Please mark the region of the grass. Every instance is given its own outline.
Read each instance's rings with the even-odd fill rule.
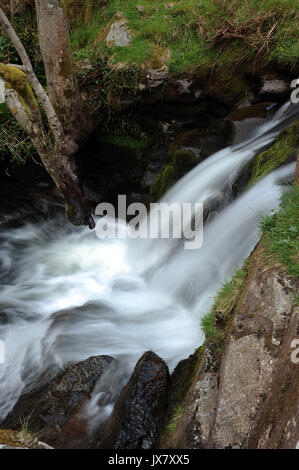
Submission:
[[[138,140],[125,134],[121,134],[117,135],[104,136],[101,136],[100,139],[101,142],[117,146],[118,148],[131,151],[135,154],[137,158],[141,159],[146,148],[148,142],[148,138],[144,133],[144,137],[142,140]]]
[[[135,155],[137,159],[141,159],[143,156],[150,142],[150,137],[142,128],[138,123],[134,121],[130,115],[127,115],[123,118],[111,117],[102,127],[99,133],[99,138],[100,142],[113,145],[119,148],[129,152]]]
[[[287,273],[291,276],[299,278],[299,186],[295,186],[283,195],[279,211],[272,216],[268,216],[263,219],[261,223],[261,230],[263,235],[262,242],[266,252],[267,261],[276,261],[280,262],[286,267]]]
[[[166,431],[168,435],[169,436],[173,434],[177,426],[178,422],[180,418],[183,414],[184,413],[184,409],[182,405],[178,404],[174,409],[172,418],[166,428]]]
[[[265,252],[265,261],[270,262],[279,262],[286,268],[288,275],[299,278],[299,187],[295,185],[294,187],[288,189],[283,195],[279,211],[273,215],[267,216],[262,219],[260,227],[262,236],[261,242]],[[206,340],[220,346],[226,336],[227,326],[232,313],[235,309],[249,269],[249,259],[245,261],[242,268],[236,272],[230,281],[224,283],[218,293],[212,308],[201,320],[201,326],[206,338]],[[221,319],[220,326],[217,325],[216,316]],[[295,301],[298,302],[298,296]]]
[[[20,423],[21,427],[20,431],[16,433],[16,436],[19,441],[20,442],[26,446],[30,447],[37,439],[38,434],[37,430],[32,428],[31,424],[32,416],[32,412],[30,415],[25,418],[20,418]]]
[[[16,120],[11,114],[5,104],[0,104],[0,159],[3,160],[7,157],[12,162],[19,164],[24,164],[28,158],[39,159],[33,145],[30,140]]]
[[[263,45],[263,39],[274,26],[273,32],[261,55],[262,60],[267,57],[269,61],[283,62],[294,64],[298,61],[298,10],[291,0],[251,0],[247,2],[240,0],[214,0],[174,0],[170,8],[168,3],[150,0],[111,0],[104,7],[95,10],[93,16],[83,23],[81,19],[73,24],[72,35],[72,45],[76,55],[79,51],[108,54],[115,63],[126,61],[140,64],[146,61],[150,52],[155,46],[167,48],[171,54],[169,66],[172,73],[180,73],[204,64],[212,66],[216,60],[218,65],[228,65],[234,62],[246,62],[254,60]],[[99,40],[100,33],[117,12],[121,12],[127,19],[134,36],[134,40],[131,46],[106,48],[104,40]],[[227,41],[221,42],[221,31],[226,21],[230,22],[232,28],[237,34]],[[249,26],[244,37],[238,37],[238,32]],[[219,43],[214,43],[216,34],[219,34]],[[261,19],[257,26],[252,19]],[[136,5],[142,6],[142,11],[137,10]]]
[[[247,275],[249,267],[249,260],[246,260],[242,268],[236,271],[236,272],[230,281],[225,282],[218,293],[212,308],[207,314],[202,317],[201,322],[201,327],[207,341],[208,341],[220,346],[226,336],[227,324],[232,312],[235,308],[241,292],[241,290]],[[220,321],[221,326],[217,326],[216,321],[216,314]]]

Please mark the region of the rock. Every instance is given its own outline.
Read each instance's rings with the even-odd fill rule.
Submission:
[[[171,56],[171,52],[166,48],[159,46],[153,48],[151,56],[147,60],[145,64],[141,67],[144,72],[146,83],[146,88],[155,88],[162,84],[166,80],[168,76],[168,64],[170,60]]]
[[[225,130],[226,125],[218,128],[210,129],[194,129],[182,132],[177,135],[173,141],[172,145],[177,148],[183,148],[195,152],[197,149],[197,154],[201,160],[209,156],[223,148],[227,145],[227,138]]]
[[[271,449],[278,448],[295,449],[298,444],[299,420],[299,397],[298,393],[299,373],[298,364],[294,364],[291,359],[291,344],[298,332],[299,310],[294,303],[299,281],[288,277],[280,264],[268,264],[263,245],[259,244],[250,257],[250,269],[233,311],[228,332],[220,351],[217,362],[209,359],[209,343],[202,347],[201,353],[190,361],[187,379],[189,383],[183,394],[179,393],[183,382],[173,381],[170,396],[176,396],[180,403],[184,402],[184,410],[176,424],[176,428],[163,442],[167,448],[228,448]],[[181,374],[181,370],[176,370],[176,375]]]
[[[162,84],[167,77],[169,72],[158,70],[149,69],[146,71],[147,81],[146,87],[149,88],[155,88]]]
[[[92,65],[89,59],[87,58],[83,58],[85,59],[80,59],[76,61],[75,65],[77,70],[84,73],[84,72],[88,72],[92,69]]]
[[[156,177],[152,185],[152,194],[155,200],[159,200],[172,185],[197,165],[201,161],[201,157],[195,148],[181,148],[177,149],[172,147],[170,151],[172,155],[172,161],[165,166],[159,173]]]
[[[128,25],[127,20],[120,14],[116,14],[111,22],[105,41],[108,46],[118,46],[123,47],[127,46],[131,44],[133,39],[132,36],[132,32]]]
[[[290,93],[290,87],[288,83],[283,80],[275,79],[265,79],[261,88],[259,92],[260,97],[263,99],[271,99],[283,101],[289,97]]]
[[[251,100],[247,98],[246,98],[242,100],[236,105],[236,109],[239,110],[252,106],[252,104],[253,104]]]
[[[90,397],[93,390],[96,384],[103,372],[109,365],[113,359],[107,356],[94,356],[77,364],[67,367],[63,372],[59,372],[56,376],[45,385],[39,389],[22,395],[11,412],[1,424],[1,428],[9,428],[15,430],[20,429],[20,417],[25,420],[29,418],[29,423],[30,427],[40,429],[39,436],[47,443],[56,447],[63,447],[72,448],[88,446],[88,437],[86,432],[87,424],[86,420],[81,416],[82,409]]]
[[[236,121],[241,121],[245,119],[257,118],[266,119],[267,117],[267,111],[271,106],[275,104],[274,102],[262,102],[264,103],[260,103],[248,106],[243,107],[240,109],[229,114],[226,118],[227,120]]]
[[[231,140],[232,144],[237,144],[242,142],[250,138],[260,126],[266,122],[270,115],[271,110],[274,110],[275,103],[271,102],[265,102],[245,107],[229,114],[226,118],[231,124]]]
[[[160,424],[165,412],[167,401],[167,392],[169,377],[168,368],[164,361],[152,352],[146,352],[139,360],[129,381],[122,391],[112,413],[105,426],[98,446],[101,448],[116,449],[145,449],[154,448],[157,440]]]

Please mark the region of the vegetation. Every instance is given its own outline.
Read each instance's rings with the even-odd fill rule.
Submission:
[[[225,282],[218,293],[212,308],[201,320],[201,326],[206,338],[205,340],[220,346],[226,335],[228,322],[236,306],[241,293],[241,289],[244,284],[249,268],[249,260],[246,260],[242,268],[236,271],[236,272],[230,281]]]
[[[184,413],[184,409],[182,405],[177,405],[174,409],[172,415],[172,417],[169,423],[166,428],[166,431],[168,435],[172,435],[175,430],[177,426],[178,422],[180,418],[183,414]]]
[[[266,262],[280,262],[286,269],[288,274],[295,277],[299,277],[299,190],[298,186],[294,186],[286,191],[282,198],[279,211],[273,215],[266,216],[261,222],[261,229],[262,237],[261,242],[264,249]],[[235,309],[249,269],[249,259],[247,259],[242,268],[236,272],[231,281],[225,282],[218,293],[212,308],[201,320],[201,326],[206,338],[206,340],[220,346],[225,338],[231,315]]]
[[[23,164],[30,158],[36,159],[38,156],[29,138],[18,123],[9,112],[5,104],[0,105],[0,159],[9,161],[19,164]]]
[[[20,418],[20,430],[17,432],[16,436],[20,443],[24,444],[26,446],[31,447],[33,443],[37,440],[38,434],[38,433],[37,429],[32,428],[31,424],[32,412],[28,417],[24,418]]]
[[[159,200],[172,185],[192,169],[199,162],[197,158],[193,152],[182,148],[177,150],[175,147],[171,147],[169,153],[171,160],[161,171],[157,176],[152,186],[152,192],[154,200]]]
[[[114,145],[119,148],[127,151],[135,155],[138,160],[144,157],[145,152],[151,140],[150,136],[146,133],[138,123],[128,114],[122,118],[110,117],[102,127],[99,133],[99,141],[103,143]]]
[[[291,0],[251,0],[247,2],[240,0],[214,0],[175,0],[171,3],[148,0],[111,0],[93,15],[89,21],[82,24],[81,19],[73,24],[72,43],[74,50],[84,50],[88,57],[93,51],[97,54],[108,54],[114,63],[124,62],[144,63],[155,46],[167,48],[171,52],[170,69],[173,73],[179,73],[203,65],[212,66],[217,59],[217,65],[222,66],[250,62],[258,65],[259,61],[273,61],[294,64],[298,61],[298,10]],[[128,23],[134,34],[133,44],[125,48],[113,47],[108,49],[99,31],[104,28],[117,12],[121,12],[127,18]]]
[[[249,182],[249,186],[255,183],[260,179],[289,160],[293,156],[295,160],[299,143],[299,121],[296,121],[293,126],[281,132],[277,137],[271,148],[258,155],[254,160],[251,171],[251,177]]]
[[[279,211],[272,216],[268,216],[263,219],[261,223],[261,230],[263,235],[262,240],[262,244],[265,249],[266,257],[268,261],[277,261],[282,263],[286,268],[288,274],[295,277],[299,277],[299,190],[298,185],[291,188],[283,196]]]

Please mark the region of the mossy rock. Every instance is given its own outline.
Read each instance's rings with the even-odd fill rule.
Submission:
[[[250,178],[248,186],[255,184],[258,180],[265,176],[272,171],[278,168],[284,164],[293,161],[295,161],[299,146],[299,121],[297,120],[291,127],[282,131],[277,137],[272,147],[269,149],[259,154],[253,161],[250,171]]]
[[[193,168],[194,168],[199,161],[194,152],[191,151],[184,148],[180,148],[174,152],[173,159],[173,164],[177,174],[179,178],[183,176],[187,173]]]
[[[171,52],[167,48],[160,46],[153,46],[152,49],[150,57],[146,60],[145,64],[141,67],[144,69],[163,70],[168,70],[168,64],[171,58]]]
[[[186,174],[199,163],[197,156],[191,151],[183,148],[177,149],[173,146],[171,146],[169,152],[169,153],[172,158],[171,162],[165,166],[162,170],[157,176],[152,186],[152,195],[155,200],[159,200],[171,187],[177,181]]]

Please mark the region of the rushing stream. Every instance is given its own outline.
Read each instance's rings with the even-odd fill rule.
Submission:
[[[115,396],[131,372],[134,365],[143,352],[151,349],[167,361],[171,369],[181,360],[193,352],[203,341],[199,318],[209,310],[220,284],[231,276],[249,254],[258,239],[258,228],[260,217],[278,206],[284,182],[291,179],[296,165],[290,164],[270,174],[236,199],[232,198],[232,187],[239,174],[257,152],[273,141],[278,132],[298,116],[298,106],[288,104],[281,108],[273,119],[260,128],[247,142],[218,152],[204,161],[178,182],[165,196],[164,202],[203,202],[206,207],[210,201],[221,201],[219,208],[204,224],[204,239],[202,249],[185,251],[183,244],[173,240],[100,240],[87,228],[73,228],[64,218],[60,210],[51,209],[56,216],[43,217],[38,222],[30,218],[28,206],[20,207],[3,218],[0,228],[1,287],[0,298],[0,339],[5,341],[5,363],[0,366],[0,420],[4,418],[24,390],[29,390],[37,384],[45,372],[49,373],[69,362],[77,362],[93,355],[110,355],[118,360],[119,367],[104,376],[95,393],[101,393],[101,386],[111,390],[110,404],[104,409],[104,417],[110,411]],[[96,394],[89,407],[89,413],[98,415]],[[35,204],[49,206],[54,203],[40,199]],[[25,223],[8,224],[22,217]]]

